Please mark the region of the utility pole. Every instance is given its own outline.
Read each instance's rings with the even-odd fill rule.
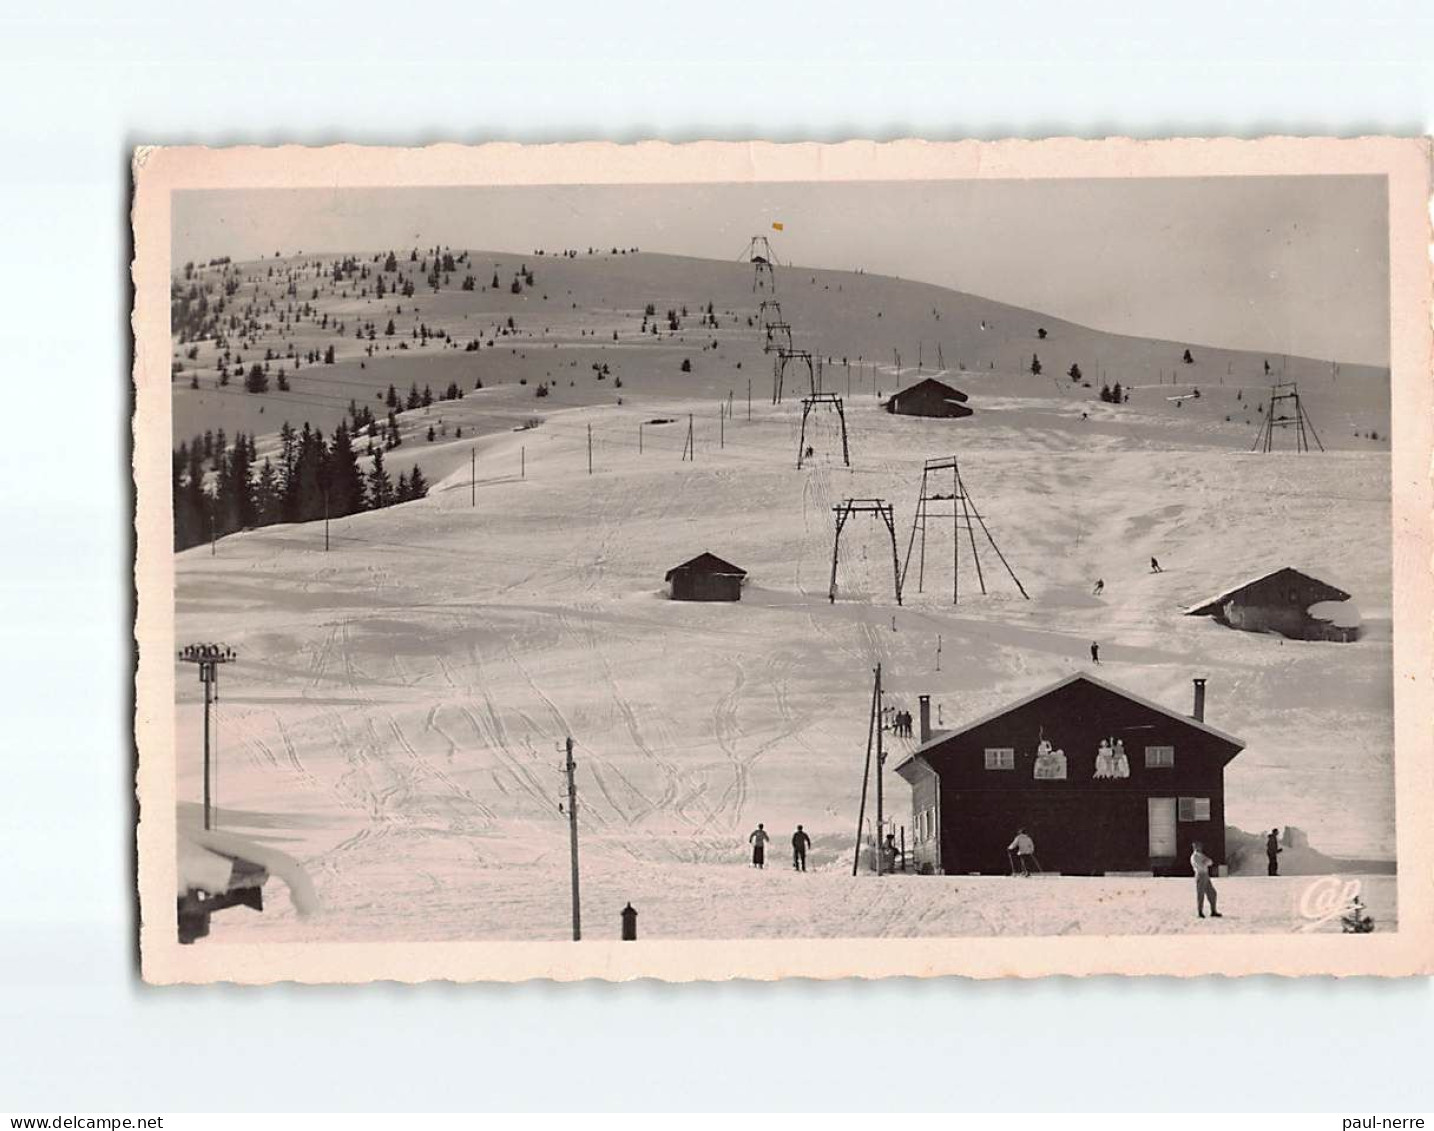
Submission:
[[[474,445],[470,452],[470,478],[471,506],[476,507],[476,445]]]
[[[693,416],[689,413],[689,424],[682,457],[682,461],[695,461],[695,449],[693,429]]]
[[[639,454],[643,454],[643,425],[640,421],[639,426]]]
[[[882,775],[885,757],[883,746],[883,728],[881,724],[881,666],[878,662],[875,671],[875,694],[878,710],[876,736],[876,872],[879,878],[883,873],[884,851],[883,838],[884,834],[883,795]]]
[[[324,493],[324,539],[325,543],[324,548],[327,553],[330,548],[330,529],[329,525],[330,515],[329,492],[326,486]]]
[[[751,379],[748,377],[747,384],[747,419],[751,421]]]
[[[574,941],[581,941],[581,914],[580,907],[577,797],[575,779],[576,764],[573,757],[574,741],[569,736],[566,740],[566,758],[564,769],[567,779],[567,803],[570,832],[572,911],[573,937]]]
[[[588,471],[590,475],[593,473],[592,454],[592,442],[591,425],[587,424],[587,443],[588,465]]]
[[[211,703],[218,704],[217,676],[219,665],[233,661],[238,657],[232,648],[221,644],[191,644],[184,647],[178,654],[179,660],[196,664],[204,691],[203,799],[203,826],[207,831],[213,827],[211,812]],[[214,759],[217,763],[217,735],[214,744]]]
[[[525,479],[525,445],[520,447],[520,479]]]
[[[871,759],[875,729],[880,725],[877,690],[874,684],[868,730],[868,737],[858,818],[852,870],[853,878],[858,874],[861,850],[861,842],[864,829],[865,809],[870,778]]]

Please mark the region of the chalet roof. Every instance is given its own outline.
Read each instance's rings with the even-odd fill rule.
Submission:
[[[896,392],[891,399],[908,395],[918,390],[927,390],[940,395],[945,399],[966,402],[969,398],[965,393],[934,378],[926,378],[909,387]]]
[[[747,571],[713,555],[705,551],[695,557],[667,571],[664,580],[671,580],[674,574],[681,572],[695,572],[718,575],[727,575],[746,576]]]
[[[933,733],[931,738],[917,747],[908,758],[895,768],[899,774],[906,765],[918,760],[926,761],[922,756],[953,738],[960,736],[1049,695],[1073,683],[1084,682],[1104,690],[1215,738],[1234,747],[1238,751],[1245,747],[1244,741],[1194,718],[1181,714],[1153,701],[1117,687],[1087,673],[1081,672],[1067,677],[956,728]]]
[[[1316,600],[1346,601],[1350,599],[1350,594],[1290,567],[1278,569],[1242,582],[1187,609],[1184,615],[1213,615],[1224,602],[1259,583],[1283,575],[1301,579],[1312,584],[1316,591]]]

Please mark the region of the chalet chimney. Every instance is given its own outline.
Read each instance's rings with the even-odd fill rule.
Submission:
[[[1206,691],[1206,678],[1195,678],[1193,682],[1194,688],[1194,695],[1192,716],[1195,720],[1200,722],[1204,721]]]
[[[923,744],[931,739],[931,722],[930,695],[920,695],[919,700],[919,741]]]

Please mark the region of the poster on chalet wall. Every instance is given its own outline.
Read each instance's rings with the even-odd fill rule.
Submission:
[[[138,149],[133,158],[138,836],[143,975],[152,982],[796,978],[1089,974],[1409,974],[1434,968],[1430,718],[1431,381],[1427,140],[1015,141]]]

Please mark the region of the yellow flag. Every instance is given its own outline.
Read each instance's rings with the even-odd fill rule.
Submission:
[[[784,224],[781,222],[772,222],[772,229],[776,231],[784,231]]]

